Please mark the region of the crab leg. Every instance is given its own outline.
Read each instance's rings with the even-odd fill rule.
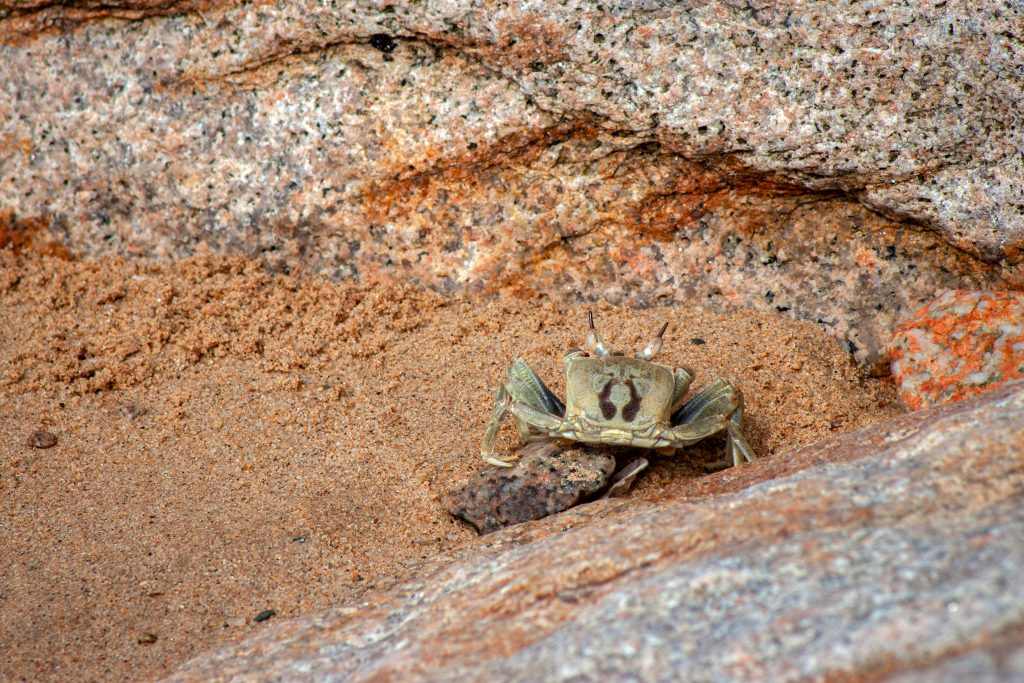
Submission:
[[[522,402],[556,415],[563,416],[565,412],[565,407],[561,400],[549,389],[541,379],[528,365],[522,357],[516,357],[509,369],[509,392],[516,401]]]
[[[558,416],[543,412],[524,403],[513,402],[508,409],[514,416],[535,427],[553,437],[564,438],[574,438],[573,423]]]
[[[501,467],[512,467],[512,464],[494,458],[494,441],[503,420],[509,408],[510,398],[504,385],[499,385],[495,399],[495,405],[481,445],[481,456],[485,462]]]
[[[512,467],[512,464],[496,458],[493,453],[494,442],[498,431],[506,414],[511,413],[519,421],[527,425],[535,427],[550,436],[564,438],[573,438],[574,434],[572,431],[573,423],[558,416],[546,413],[525,403],[520,403],[511,397],[505,385],[500,385],[496,395],[495,406],[481,445],[481,454],[484,461],[490,464],[502,467]]]
[[[733,466],[746,462],[752,462],[756,457],[752,449],[746,441],[742,432],[743,424],[743,396],[741,391],[728,382],[720,379],[708,386],[673,414],[671,420],[675,426],[671,432],[681,441],[691,440],[697,434],[704,433],[709,436],[723,430],[727,432],[726,458]]]
[[[529,437],[529,426],[532,425],[543,431],[548,431],[541,425],[536,423],[540,420],[536,417],[525,419],[520,413],[528,411],[531,415],[535,414],[541,418],[548,418],[547,414],[522,403],[518,403],[506,385],[500,385],[497,391],[494,408],[481,444],[481,455],[484,461],[490,464],[502,467],[513,467],[511,463],[499,459],[494,456],[494,443],[497,434],[506,415],[511,413],[522,441],[526,441]],[[562,419],[551,415],[551,419],[560,424]]]
[[[670,421],[673,426],[681,425],[695,421],[708,414],[720,414],[725,417],[731,414],[736,406],[735,394],[737,390],[727,381],[718,379],[706,387],[671,415]]]
[[[481,454],[486,463],[504,467],[513,466],[493,456],[494,442],[505,416],[511,412],[522,441],[526,441],[530,436],[530,425],[546,432],[542,425],[536,423],[537,419],[525,419],[517,413],[516,406],[529,409],[541,416],[551,415],[554,420],[564,415],[565,406],[521,357],[516,357],[508,369],[509,378],[506,384],[499,386],[495,400],[495,406],[481,445]]]
[[[733,466],[739,465],[743,462],[752,462],[757,458],[742,434],[744,401],[741,390],[736,387],[735,392],[737,400],[737,406],[730,417],[727,429],[727,459],[731,454]]]
[[[662,438],[674,446],[680,447],[694,444],[726,429],[728,424],[726,414],[712,413],[667,430],[662,433]]]
[[[674,412],[680,408],[684,398],[689,389],[694,377],[694,371],[687,366],[683,366],[673,370],[675,384],[674,388],[672,404],[672,411]]]
[[[629,463],[612,478],[609,489],[601,498],[608,498],[621,496],[628,492],[637,476],[648,467],[649,462],[646,458],[638,457]]]

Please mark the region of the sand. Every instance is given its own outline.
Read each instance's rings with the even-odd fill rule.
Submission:
[[[253,620],[263,610],[274,610],[272,621],[355,600],[426,558],[470,543],[476,532],[446,515],[439,499],[480,467],[479,441],[508,359],[520,353],[562,395],[561,352],[581,343],[588,308],[613,346],[639,351],[663,320],[671,322],[660,361],[696,368],[696,388],[721,375],[746,391],[749,441],[766,460],[788,448],[897,414],[892,385],[860,375],[837,343],[814,326],[778,316],[668,308],[629,310],[603,305],[440,294],[397,284],[336,284],[311,276],[270,274],[258,262],[227,258],[195,259],[172,264],[112,259],[80,262],[0,252],[0,680],[146,680],[161,676],[201,651],[249,636],[267,625]],[[629,495],[644,500],[698,489],[705,472],[682,457],[658,460]],[[42,450],[28,444],[37,429],[55,434],[57,445]],[[511,425],[502,434],[501,453],[515,447]]]

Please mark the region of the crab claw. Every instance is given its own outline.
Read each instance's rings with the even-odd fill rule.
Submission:
[[[668,322],[666,322],[658,333],[644,349],[634,356],[638,359],[651,361],[660,351],[663,343],[663,336],[668,326]]]

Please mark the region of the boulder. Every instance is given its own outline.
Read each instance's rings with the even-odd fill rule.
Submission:
[[[891,360],[892,373],[898,385],[900,399],[905,406],[914,410],[983,393],[1011,380],[1024,378],[1024,292],[949,291],[923,308],[895,331],[886,350]]]
[[[6,66],[0,110],[0,208],[14,212],[14,225],[47,223],[73,252],[176,257],[213,251],[260,256],[277,269],[308,267],[334,276],[413,281],[438,289],[468,288],[640,304],[675,303],[778,311],[817,323],[847,342],[859,361],[875,363],[892,327],[943,288],[998,289],[1003,276],[1024,283],[1024,194],[1018,133],[1024,108],[1020,11],[997,1],[926,4],[905,1],[867,7],[853,0],[832,3],[632,2],[508,3],[259,3],[125,0],[109,3],[32,2],[0,2],[0,62]]]
[[[402,584],[359,603],[274,625],[252,640],[191,661],[168,681],[573,680],[958,680],[961,675],[1007,681],[1021,672],[1021,625],[1024,621],[1024,595],[1017,582],[1024,557],[1024,471],[1019,454],[1024,435],[1024,382],[1017,381],[977,398],[907,415],[717,474],[725,493],[704,499],[614,500],[588,504],[549,518],[494,533],[451,556],[430,560]],[[756,483],[758,469],[789,474]]]

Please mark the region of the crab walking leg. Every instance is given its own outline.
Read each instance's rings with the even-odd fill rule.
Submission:
[[[573,423],[559,416],[550,414],[524,403],[517,402],[509,393],[504,384],[497,391],[496,404],[484,436],[481,447],[481,454],[484,462],[501,467],[513,467],[512,463],[506,462],[495,457],[493,451],[494,443],[497,433],[506,414],[510,413],[521,424],[535,427],[548,436],[574,439]]]
[[[481,454],[484,462],[501,467],[513,467],[511,463],[505,462],[494,457],[494,441],[503,420],[509,409],[510,397],[504,385],[499,385],[495,399],[495,406],[483,438],[481,446]]]
[[[543,381],[521,357],[517,357],[513,361],[508,371],[510,379],[509,384],[509,392],[515,400],[556,415],[563,416],[565,412],[565,407],[561,400],[549,389]]]
[[[675,427],[666,430],[661,434],[662,439],[677,448],[694,444],[727,429],[728,422],[725,414],[714,413],[705,415]]]
[[[670,419],[671,425],[676,426],[699,419],[705,415],[715,413],[727,416],[732,413],[736,405],[736,389],[727,381],[719,379],[711,383],[672,414]]]
[[[741,391],[725,380],[716,380],[688,402],[672,416],[672,422],[679,425],[674,431],[681,429],[692,430],[703,420],[711,418],[720,420],[727,433],[726,460],[734,466],[746,462],[751,462],[757,457],[743,436],[743,396]]]
[[[573,439],[577,438],[574,428],[574,423],[559,416],[544,412],[526,404],[517,402],[512,402],[508,409],[514,416],[552,437]]]
[[[628,492],[637,476],[648,467],[649,462],[646,458],[638,457],[628,464],[611,479],[611,483],[609,488],[602,498],[609,498],[621,496]]]
[[[508,381],[498,389],[495,401],[495,407],[481,446],[482,457],[488,463],[505,467],[512,467],[510,463],[495,458],[493,452],[494,441],[506,414],[510,412],[510,406],[514,404],[523,404],[545,414],[551,413],[560,417],[564,414],[565,406],[521,357],[516,357],[508,369]],[[526,442],[530,437],[530,422],[513,413],[514,422],[522,442]]]
[[[742,432],[744,403],[742,391],[736,387],[735,394],[738,404],[729,419],[727,430],[727,445],[726,458],[732,457],[733,466],[746,462],[753,462],[757,457],[745,439]]]
[[[674,380],[674,389],[671,409],[673,413],[678,410],[683,404],[683,399],[688,391],[694,377],[694,371],[690,368],[686,366],[682,366],[673,370]]]
[[[519,442],[524,443],[529,440],[531,436],[530,432],[529,425],[517,417],[513,416],[513,420],[521,441]]]

